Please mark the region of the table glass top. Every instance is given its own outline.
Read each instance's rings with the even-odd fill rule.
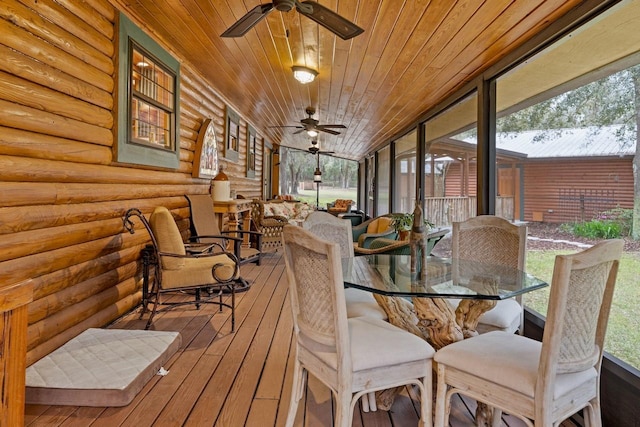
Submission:
[[[390,296],[407,296],[501,300],[548,286],[546,282],[531,275],[513,268],[466,260],[428,257],[425,278],[421,273],[411,274],[411,257],[407,255],[367,255],[343,259],[343,279],[346,286]],[[418,262],[418,271],[422,270]]]

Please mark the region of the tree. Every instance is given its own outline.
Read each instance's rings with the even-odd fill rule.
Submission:
[[[354,161],[325,155],[321,155],[321,168],[323,172],[323,181],[332,182],[342,188],[349,188],[352,182],[357,182],[357,170],[358,164]]]
[[[534,140],[542,141],[571,128],[582,127],[594,127],[594,138],[598,132],[597,128],[602,126],[621,125],[617,133],[618,140],[623,147],[636,142],[635,155],[633,161],[634,189],[633,230],[632,238],[640,240],[640,142],[638,128],[640,121],[640,64],[632,67],[524,109],[500,118],[496,123],[497,132],[513,132],[529,130],[540,130]]]
[[[357,182],[357,169],[358,165],[356,162],[344,159],[339,159],[340,184],[342,188],[349,188],[352,182]]]
[[[313,174],[313,169],[315,166],[315,156],[311,156],[307,153],[299,150],[289,149],[283,146],[281,150],[280,165],[280,169],[287,172],[280,175],[281,188],[285,194],[290,194],[297,195],[299,183]]]

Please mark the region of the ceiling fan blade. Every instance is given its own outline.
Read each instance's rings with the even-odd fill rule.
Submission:
[[[340,124],[321,124],[323,125],[318,125],[318,127],[325,128],[339,128],[344,129],[348,128],[344,125]]]
[[[223,37],[240,37],[247,33],[254,26],[268,15],[273,9],[273,3],[269,3],[256,6],[220,35]]]
[[[329,9],[321,5],[314,1],[303,1],[301,3],[302,7],[296,6],[298,12],[308,17],[337,35],[344,40],[347,40],[356,36],[364,32],[364,30],[355,24],[351,22]],[[311,12],[308,12],[307,4],[312,7]]]
[[[316,129],[319,131],[320,131],[334,135],[338,135],[341,133],[330,129],[328,129],[324,128],[320,126],[319,125]]]
[[[294,135],[297,134],[304,132],[306,130],[303,128],[297,131],[293,132]]]

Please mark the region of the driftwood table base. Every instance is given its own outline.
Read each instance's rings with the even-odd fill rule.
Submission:
[[[413,297],[412,302],[402,297],[394,297],[373,293],[374,298],[387,315],[389,323],[412,333],[428,342],[437,350],[455,342],[477,335],[476,329],[481,315],[495,306],[496,301],[490,300],[462,299],[457,308],[452,308],[449,302],[443,298]],[[354,264],[359,281],[373,282],[382,280],[391,292],[396,282],[387,269],[373,269],[367,264]],[[428,267],[420,273],[425,273],[434,283],[445,282],[450,278],[451,270],[446,264],[422,261]],[[375,392],[375,407],[384,410],[389,410],[401,388],[396,388]],[[486,295],[496,294],[499,282],[493,277],[474,276],[469,279],[474,282],[474,289],[487,289]],[[492,421],[492,409],[479,403],[477,417],[478,422]],[[426,282],[426,277],[411,284],[412,292],[419,293]],[[412,263],[411,270],[414,274],[418,267]],[[372,401],[373,397],[366,404]]]
[[[495,306],[496,301],[463,299],[455,312],[445,299],[412,297],[413,307],[405,298],[391,297],[373,294],[378,303],[386,312],[390,323],[408,331],[426,340],[437,350],[450,344],[472,336],[477,335],[476,328],[481,315]],[[389,411],[396,397],[402,387],[376,392],[376,402],[378,409]],[[492,418],[492,408],[479,402],[476,414],[476,422],[478,426],[490,426]]]

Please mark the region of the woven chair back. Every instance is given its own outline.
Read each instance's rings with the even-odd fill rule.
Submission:
[[[344,360],[345,355],[338,353],[343,349],[348,348],[346,304],[345,306],[341,264],[338,245],[323,240],[300,227],[290,225],[285,227],[283,234],[283,241],[286,266],[290,289],[295,328],[301,344],[317,350],[321,345],[326,353],[336,353],[337,360]],[[350,365],[337,365],[343,368],[350,369]]]
[[[453,224],[452,233],[452,255],[454,259],[454,268],[453,273],[455,281],[460,278],[471,279],[475,276],[482,276],[496,270],[493,266],[501,266],[514,269],[513,274],[517,274],[517,270],[523,271],[525,267],[527,228],[523,225],[518,226],[500,217],[486,215],[472,218],[464,222],[457,222]],[[457,259],[476,261],[478,263],[464,263],[465,267],[456,263]],[[483,265],[486,265],[486,271],[483,271]]]
[[[346,258],[354,257],[354,251],[352,237],[352,225],[350,221],[336,217],[326,212],[314,211],[306,218],[302,225],[304,229],[308,230],[318,237],[324,240],[339,244],[341,257]]]
[[[606,329],[619,262],[624,242],[620,240],[611,240],[600,243],[589,249],[573,255],[561,255],[556,257],[544,340],[543,357],[549,358],[548,364],[556,363],[556,373],[578,372],[593,367],[599,368]]]

